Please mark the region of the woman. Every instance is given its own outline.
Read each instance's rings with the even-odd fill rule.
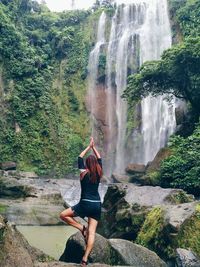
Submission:
[[[82,267],[86,266],[88,261],[88,257],[94,245],[96,228],[101,215],[101,202],[98,190],[99,183],[102,176],[102,161],[99,153],[95,147],[93,138],[91,138],[90,145],[79,155],[78,160],[78,167],[80,171],[81,193],[81,197],[79,203],[76,205],[63,211],[60,215],[61,219],[70,225],[80,230],[85,240],[86,244],[86,249],[81,262]],[[88,217],[88,228],[78,222],[73,218],[77,216],[83,217]],[[86,158],[85,165],[84,164],[83,158],[89,150],[93,151],[95,155],[90,155]]]

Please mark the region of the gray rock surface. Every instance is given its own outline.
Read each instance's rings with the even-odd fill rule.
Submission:
[[[151,186],[139,186],[134,184],[128,183],[124,183],[115,185],[117,184],[110,185],[108,189],[107,196],[105,196],[105,202],[107,197],[111,199],[113,197],[112,192],[113,188],[117,190],[119,192],[124,192],[124,200],[129,204],[135,204],[135,203],[141,206],[147,206],[149,207],[157,205],[170,204],[169,197],[171,195],[178,192],[182,191],[183,190],[175,189],[168,189],[162,188],[158,186],[155,187]]]
[[[128,165],[125,170],[128,174],[134,174],[141,173],[145,173],[146,166],[143,164],[138,164],[132,163]]]
[[[108,238],[114,238],[135,239],[144,221],[146,216],[151,209],[157,206],[161,206],[165,211],[165,220],[170,229],[177,232],[187,219],[191,217],[195,210],[196,203],[191,196],[186,194],[183,190],[175,189],[166,189],[156,186],[157,187],[147,186],[140,186],[128,183],[124,184],[110,184],[105,196],[103,205],[104,209],[103,217],[105,222],[102,226],[101,233]],[[192,202],[177,204],[180,201],[192,201]]]
[[[34,264],[34,267],[80,267],[80,264],[67,263],[59,262],[52,262],[38,263],[38,262]],[[110,265],[105,264],[93,263],[95,264],[90,264],[87,266],[94,267],[109,267]],[[119,265],[116,267],[126,267],[124,266],[119,266]],[[115,267],[117,266],[113,266],[111,267]],[[134,267],[133,265],[132,267]]]
[[[59,217],[59,213],[64,209],[63,204],[64,202],[60,192],[60,186],[55,179],[42,179],[28,178],[25,176],[19,176],[19,173],[14,174],[11,176],[4,176],[0,178],[1,189],[1,197],[4,196],[4,198],[0,198],[0,203],[7,206],[5,214],[9,221],[13,222],[18,225],[51,225],[60,224],[61,222]],[[18,198],[13,200],[13,197]]]
[[[176,261],[177,267],[200,267],[200,260],[192,251],[180,248],[177,248],[176,253],[177,254]]]
[[[124,175],[118,174],[113,173],[111,177],[115,183],[121,183],[125,182],[126,183],[130,182],[130,176],[129,175],[125,175],[124,173]]]
[[[42,259],[44,260],[49,257],[42,252],[30,246],[23,236],[18,232],[16,228],[5,221],[5,220],[1,215],[0,218],[0,226],[1,224],[0,231],[0,267],[26,267],[24,266],[30,267],[34,266],[34,262]]]
[[[109,239],[109,241],[113,249],[117,251],[120,255],[124,262],[125,263],[130,266],[145,267],[167,267],[166,263],[161,260],[156,253],[153,252],[146,248],[126,240],[118,239]]]
[[[0,218],[0,267],[73,267],[80,266],[80,264],[68,263],[60,262],[56,261],[36,248],[30,246],[29,244],[20,232],[16,229],[14,225],[12,225],[5,220],[1,215]],[[90,264],[91,267],[109,267],[110,265],[96,263],[94,264]]]
[[[0,163],[0,168],[3,170],[16,170],[17,165],[16,162],[8,161],[6,162],[4,162]]]
[[[80,232],[78,232],[70,237],[67,242],[65,250],[60,258],[61,261],[68,262],[80,263],[81,260],[84,253],[85,247],[85,243],[83,238]],[[116,263],[117,262],[112,262],[111,257],[111,247],[107,239],[106,239],[98,234],[96,234],[95,241],[95,245],[90,255],[89,260],[91,262],[98,262],[106,264]]]
[[[166,206],[165,211],[166,209],[166,213],[165,215],[166,219],[171,227],[174,231],[178,231],[183,223],[193,215],[195,211],[196,203],[197,202],[193,202],[189,203],[185,203],[177,205],[172,205]]]
[[[95,243],[94,247],[89,259],[90,262],[98,262],[102,264],[121,265],[140,267],[166,267],[166,264],[153,252],[141,246],[134,244],[130,241],[119,239],[106,239],[100,235],[96,234]],[[79,263],[83,255],[84,251],[85,244],[82,236],[80,233],[76,233],[67,241],[66,248],[63,254],[60,259],[61,260],[67,262],[72,262]]]

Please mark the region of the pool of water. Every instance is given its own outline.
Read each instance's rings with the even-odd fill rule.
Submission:
[[[41,250],[45,253],[49,255],[58,260],[59,258],[62,254],[65,248],[66,242],[71,235],[77,232],[77,230],[70,226],[64,226],[17,226],[17,228],[24,236],[28,241],[30,245],[35,247]]]

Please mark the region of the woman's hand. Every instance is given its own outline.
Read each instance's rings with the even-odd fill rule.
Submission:
[[[92,136],[90,139],[90,147],[93,148],[94,146],[94,140]]]

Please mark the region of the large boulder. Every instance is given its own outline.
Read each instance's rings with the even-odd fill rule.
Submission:
[[[126,167],[125,171],[129,174],[144,174],[145,172],[146,166],[142,164],[137,164],[131,163],[133,164],[130,164]]]
[[[0,198],[22,198],[30,196],[33,192],[34,191],[33,187],[28,184],[26,185],[22,184],[17,180],[15,178],[9,177],[0,177]]]
[[[161,148],[158,152],[153,160],[147,164],[145,174],[138,179],[137,182],[141,184],[142,185],[151,185],[155,186],[156,185],[160,185],[160,176],[159,171],[162,161],[167,158],[172,154],[172,151],[168,148]]]
[[[111,177],[114,183],[121,183],[125,182],[126,183],[131,182],[130,176],[128,175],[119,174],[113,173]]]
[[[66,244],[66,247],[64,252],[60,258],[61,261],[69,262],[80,263],[81,260],[83,256],[85,248],[85,243],[83,238],[80,232],[78,232],[70,237]],[[106,239],[98,234],[96,234],[95,242],[95,246],[93,249],[89,259],[90,262],[98,262],[106,264],[110,264],[115,262],[111,262],[111,247],[107,239]]]
[[[17,165],[16,162],[8,161],[6,162],[4,162],[0,163],[0,167],[1,169],[6,171],[9,170],[16,170]]]
[[[200,258],[199,258],[190,250],[183,249],[181,248],[177,248],[176,251],[176,263],[177,267],[199,267],[200,265]]]
[[[160,169],[160,166],[163,160],[170,156],[172,153],[172,151],[168,148],[161,148],[157,153],[154,159],[152,160],[154,161],[149,162],[147,166],[146,171],[147,173],[157,171]]]
[[[49,258],[49,257],[42,252],[30,246],[23,236],[15,227],[11,225],[1,216],[0,217],[0,267],[23,267],[27,266],[28,267],[32,267],[34,266],[34,262],[39,261],[44,261]]]
[[[9,221],[16,223],[18,225],[54,225],[62,223],[59,217],[60,212],[64,209],[63,204],[64,202],[60,190],[61,185],[62,187],[62,178],[58,181],[54,179],[41,179],[29,178],[26,176],[14,176],[14,174],[11,176],[7,175],[0,178],[0,200],[4,207],[6,205],[6,212],[1,212],[0,208],[0,213],[5,214]]]
[[[101,225],[100,233],[109,238],[121,238],[133,241],[137,240],[141,244],[155,251],[160,257],[174,257],[174,249],[178,246],[183,245],[186,247],[188,241],[194,248],[194,252],[198,253],[198,242],[197,237],[194,233],[194,229],[200,236],[200,222],[198,219],[198,202],[194,201],[194,197],[185,193],[183,190],[148,186],[138,186],[130,183],[124,184],[110,184],[104,199],[103,208],[103,222]]]
[[[89,262],[97,262],[102,264],[121,265],[140,267],[142,266],[145,267],[165,267],[166,265],[155,253],[141,246],[132,243],[132,242],[120,239],[110,239],[108,240],[98,234],[96,234],[95,244],[91,254],[89,258]],[[79,263],[84,253],[85,245],[82,235],[79,233],[75,233],[67,242],[66,247],[64,252],[60,259],[62,261]]]
[[[120,256],[124,262],[125,265],[143,267],[165,267],[167,266],[165,262],[160,259],[157,254],[142,246],[138,245],[126,240],[118,239],[109,239],[109,241],[113,249],[118,252]]]

